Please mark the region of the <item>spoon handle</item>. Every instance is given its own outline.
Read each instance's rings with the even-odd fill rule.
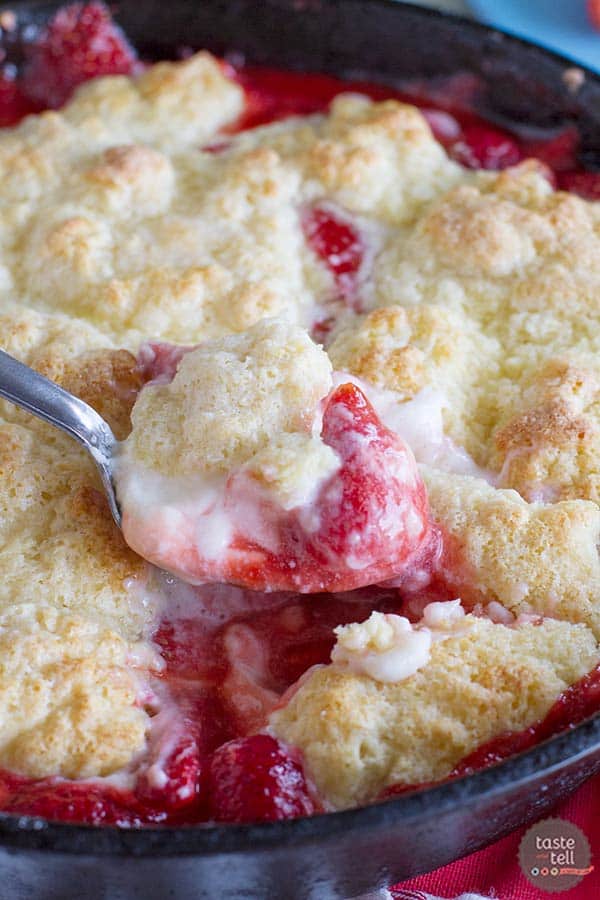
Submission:
[[[107,422],[90,406],[61,387],[0,349],[0,396],[64,431],[77,440],[89,451],[97,465],[109,500],[113,517],[120,527],[120,513],[114,494],[111,476],[111,460],[117,441]]]

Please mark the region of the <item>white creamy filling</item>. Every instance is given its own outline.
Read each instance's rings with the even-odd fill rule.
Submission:
[[[357,675],[365,675],[383,683],[397,682],[407,679],[429,663],[432,642],[443,640],[464,630],[466,626],[465,613],[461,605],[461,600],[457,600],[431,603],[424,608],[422,619],[415,626],[403,616],[373,612],[366,621],[337,627],[334,632],[338,638],[331,655],[331,663]]]
[[[246,537],[275,554],[280,550],[276,524],[277,516],[291,509],[298,509],[302,524],[308,532],[318,530],[320,522],[313,505],[322,486],[339,468],[339,458],[327,445],[322,444],[323,453],[307,453],[298,463],[298,478],[292,493],[288,492],[281,496],[276,488],[258,478],[259,468],[254,472],[251,463],[231,473],[211,476],[204,473],[182,476],[171,476],[141,465],[126,450],[116,457],[114,473],[120,507],[142,540],[145,528],[151,529],[158,554],[167,556],[182,534],[189,535],[200,556],[209,561],[217,561],[225,555],[236,534]],[[267,469],[265,475],[269,479],[273,474]],[[135,538],[130,532],[128,539]]]
[[[228,497],[226,491],[227,477],[207,478],[200,476],[167,476],[129,461],[118,464],[118,494],[122,510],[138,523],[135,527],[141,531],[147,527],[152,529],[155,537],[165,536],[156,546],[157,554],[167,556],[178,536],[188,533],[200,556],[208,561],[217,561],[225,555],[236,534],[244,536],[275,554],[280,549],[278,535],[265,516],[265,501],[272,501],[271,492],[249,477],[242,477],[236,481],[235,489]],[[300,507],[307,511],[306,520],[316,530],[320,524],[311,513],[311,503],[321,483],[320,479],[311,488],[306,504]]]
[[[118,491],[118,497],[123,513],[140,522],[160,525],[155,534],[164,533],[164,547],[157,547],[158,552],[168,554],[172,536],[176,536],[185,526],[192,527],[194,540],[202,556],[210,561],[222,557],[231,542],[235,529],[240,527],[239,510],[234,515],[224,507],[226,477],[168,476],[139,464],[123,453],[116,461],[114,473]]]
[[[152,724],[148,742],[149,746],[150,765],[142,769],[150,787],[159,791],[164,789],[170,780],[165,767],[170,761],[180,739],[185,732],[184,717],[178,707],[168,698],[163,698],[160,711],[152,720]],[[178,791],[180,799],[186,799],[193,791],[193,787],[189,785]]]

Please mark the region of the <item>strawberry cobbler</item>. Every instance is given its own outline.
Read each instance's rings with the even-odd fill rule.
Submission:
[[[67,5],[29,42],[18,72],[5,65],[0,84],[0,325],[4,348],[87,401],[108,420],[120,441],[115,472],[123,517],[123,536],[110,518],[92,463],[69,439],[5,402],[0,405],[0,808],[53,819],[126,827],[276,820],[364,804],[479,769],[564,729],[599,708],[600,484],[600,178],[577,165],[577,133],[568,127],[534,143],[490,125],[459,105],[450,82],[444,100],[323,76],[237,66],[201,51],[174,62],[142,62],[103,5]]]

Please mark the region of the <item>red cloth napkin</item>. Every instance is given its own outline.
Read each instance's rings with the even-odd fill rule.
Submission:
[[[535,888],[522,874],[518,861],[518,852],[520,841],[527,828],[521,828],[489,847],[426,875],[419,876],[391,887],[390,891],[394,900],[426,900],[427,895],[445,898],[454,898],[465,893],[474,893],[501,900],[548,900],[552,897],[563,898],[567,900],[592,900],[600,897],[600,774],[590,779],[570,798],[544,817],[560,817],[577,825],[587,835],[592,853],[592,863],[595,867],[577,886],[564,892],[553,894]]]

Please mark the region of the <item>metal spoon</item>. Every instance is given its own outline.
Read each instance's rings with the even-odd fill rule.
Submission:
[[[114,521],[121,529],[121,513],[117,500],[112,475],[112,459],[118,443],[109,425],[94,409],[56,384],[0,349],[0,396],[64,431],[85,447],[92,457],[98,469]]]

